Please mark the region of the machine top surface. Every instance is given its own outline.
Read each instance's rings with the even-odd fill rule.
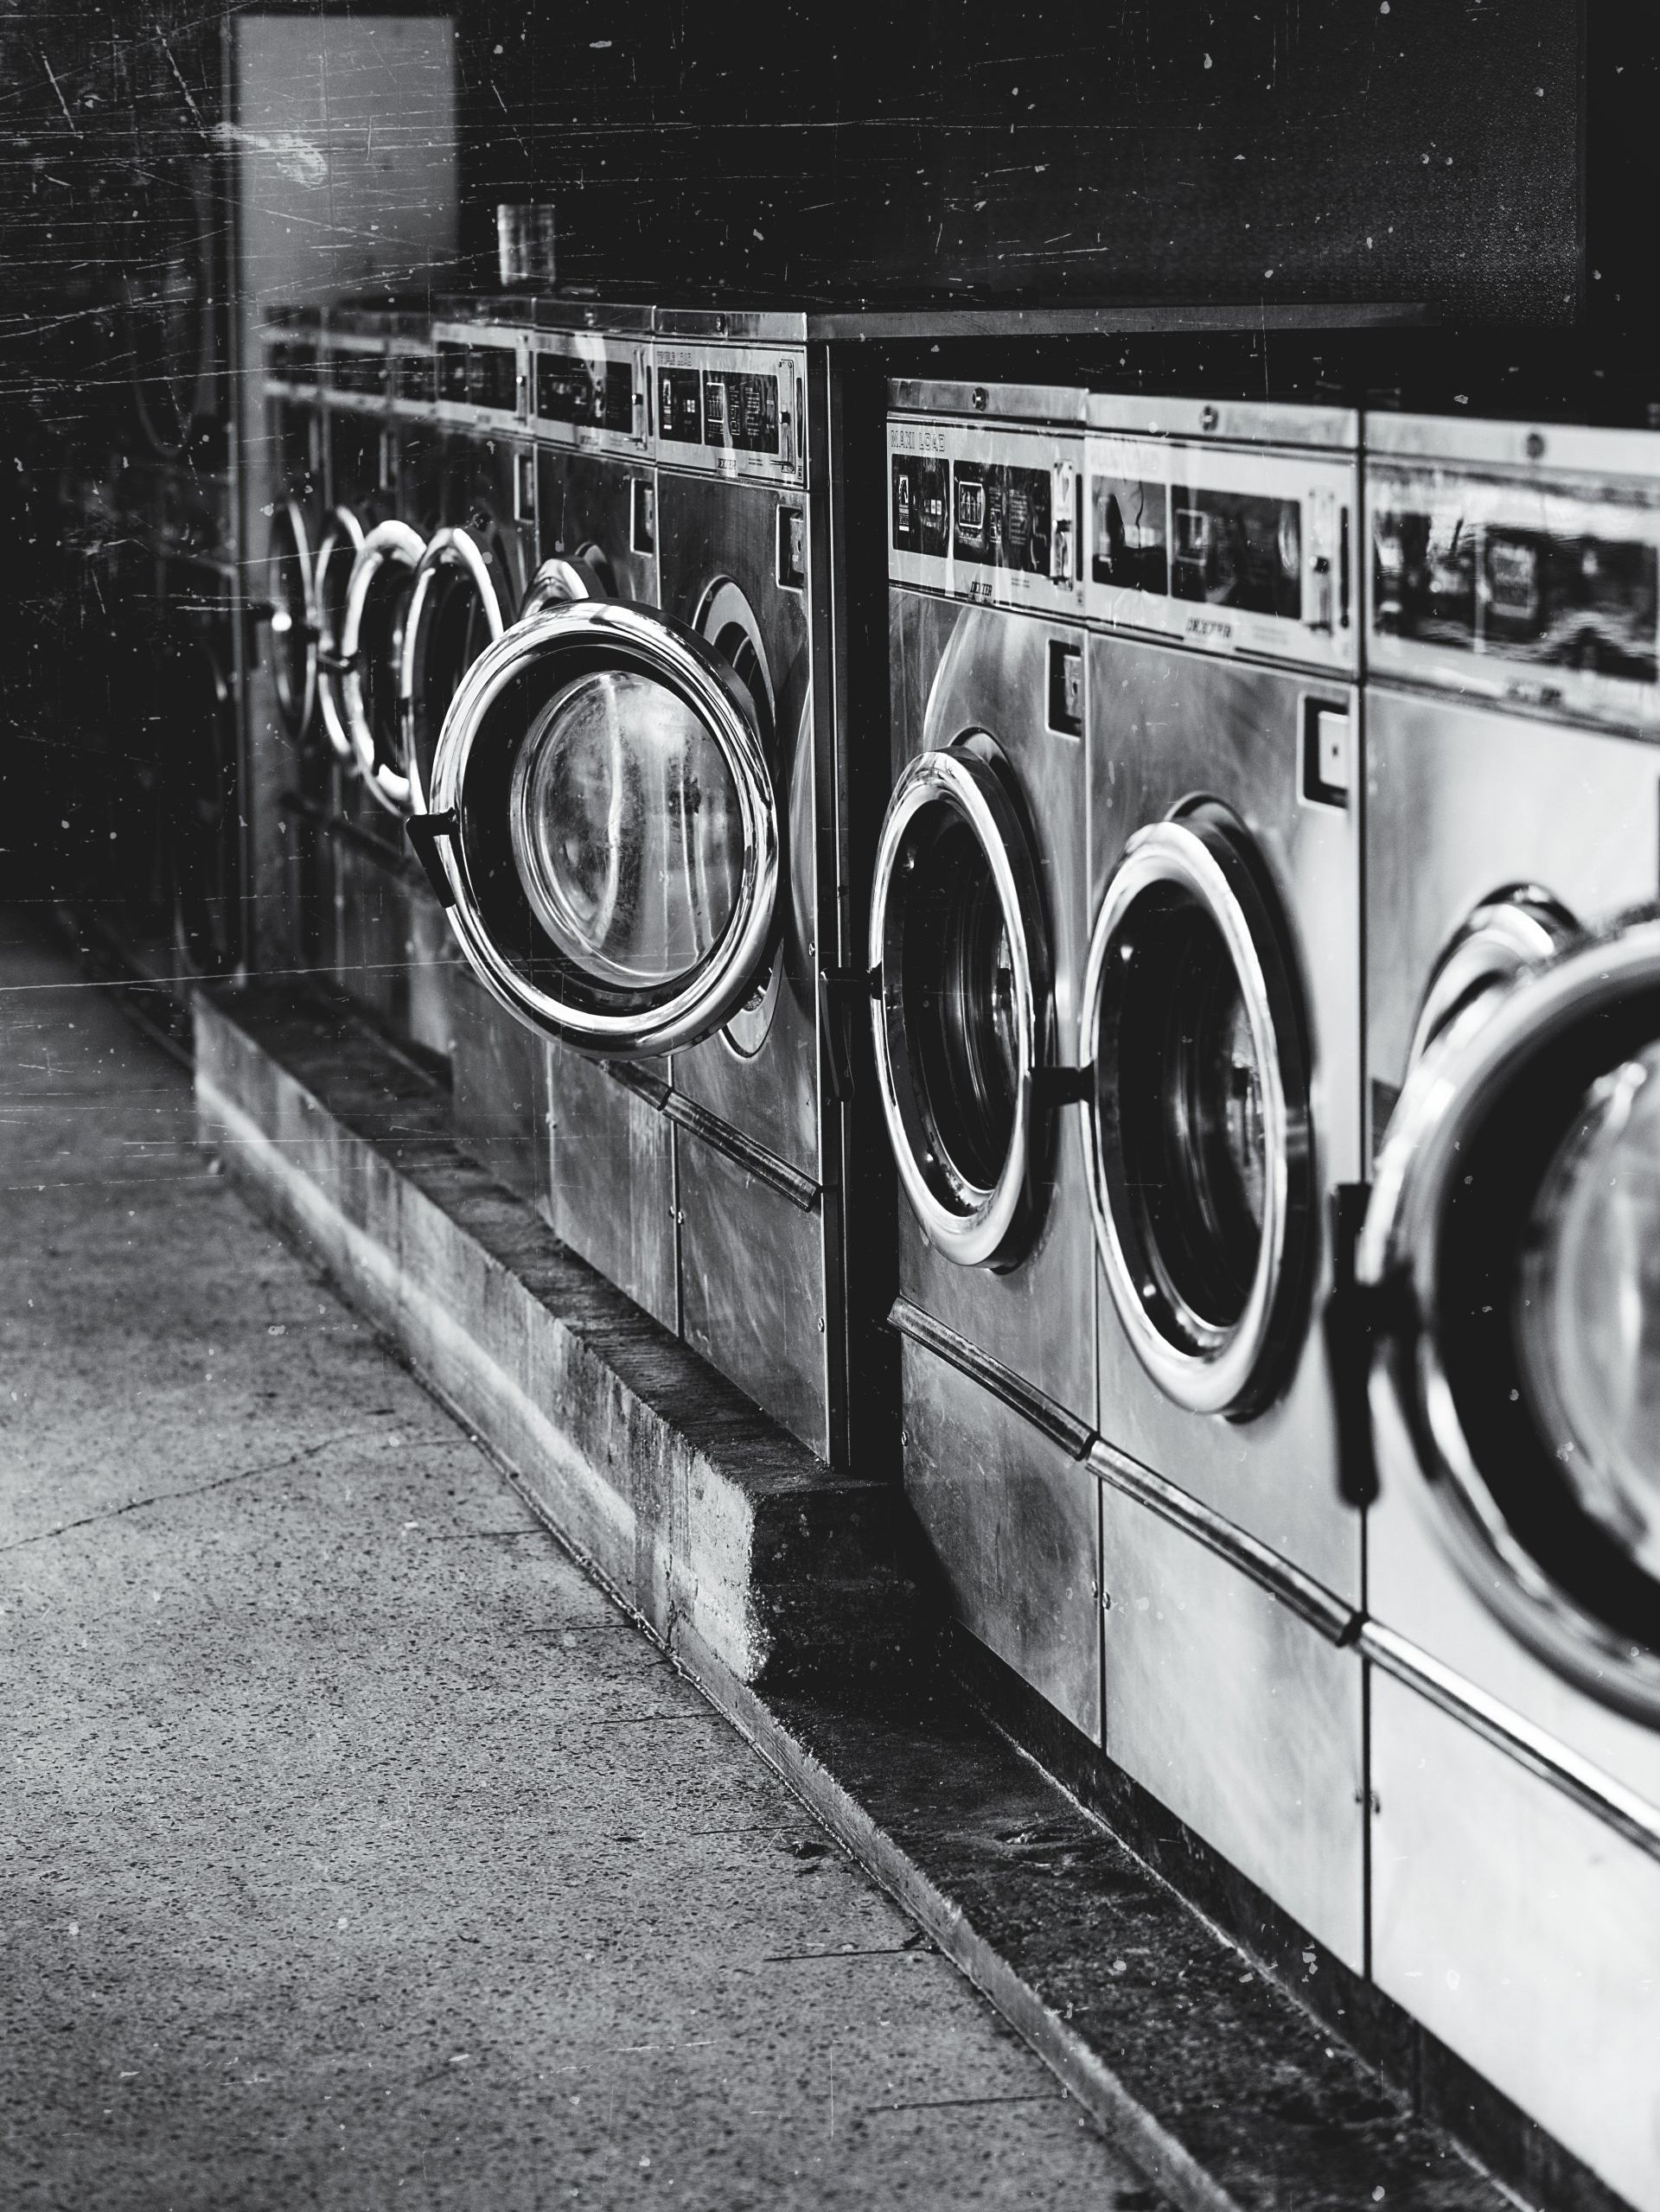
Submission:
[[[1367,450],[1374,455],[1446,462],[1473,470],[1497,468],[1542,479],[1568,475],[1641,478],[1660,484],[1660,430],[1584,426],[1580,424],[1376,412],[1366,417],[1363,440]]]
[[[1088,419],[1090,428],[1135,436],[1197,439],[1223,443],[1351,450],[1360,443],[1360,418],[1357,410],[1334,405],[1092,392],[1088,399]]]
[[[889,406],[893,412],[954,416],[988,423],[1034,423],[1082,429],[1087,420],[1088,394],[1080,387],[1006,382],[979,384],[960,379],[893,379],[888,386]]]

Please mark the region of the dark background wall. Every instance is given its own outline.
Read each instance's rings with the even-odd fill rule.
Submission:
[[[1017,294],[1037,298],[1427,299],[1473,320],[1567,322],[1580,307],[1580,22],[1571,0],[1127,0],[1086,9],[1048,0],[935,0],[879,19],[807,0],[710,9],[673,0],[578,0],[552,10],[490,0],[468,11],[469,179],[478,217],[496,197],[547,196],[556,204],[567,276],[646,289],[733,282],[835,295]]]

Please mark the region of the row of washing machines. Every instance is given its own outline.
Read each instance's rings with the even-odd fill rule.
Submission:
[[[1651,433],[989,383],[898,379],[863,427],[787,320],[542,308],[272,331],[271,436],[292,458],[272,569],[280,692],[312,795],[323,965],[452,1061],[458,1132],[536,1202],[560,1236],[826,1460],[862,1464],[897,1432],[906,1490],[963,1627],[1098,1752],[1636,2204],[1660,2206],[1660,439]],[[886,663],[883,695],[849,672],[863,648]],[[860,576],[886,620],[860,636]]]

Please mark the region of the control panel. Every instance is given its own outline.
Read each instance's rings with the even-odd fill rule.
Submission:
[[[1088,442],[1086,613],[1106,626],[1170,638],[1203,652],[1237,653],[1350,673],[1357,666],[1359,628],[1352,539],[1358,475],[1353,460],[1328,454],[1195,443],[1172,438],[1092,434]]]
[[[1512,475],[1474,464],[1376,457],[1367,472],[1369,663],[1372,674],[1433,684],[1516,706],[1660,734],[1660,481],[1583,475]]]
[[[588,333],[540,335],[534,341],[531,421],[540,436],[551,443],[637,453],[648,443],[648,347]]]
[[[1006,426],[893,417],[887,425],[890,578],[980,602],[1078,614],[1083,595],[1079,551],[1083,437]]]
[[[529,340],[527,333],[510,328],[439,324],[434,326],[436,403],[438,418],[483,428],[495,423],[505,428],[523,423],[527,409]]]
[[[784,354],[757,348],[673,344],[660,341],[655,347],[654,430],[660,465],[795,486],[806,483],[806,456],[802,433],[805,402],[805,354]]]

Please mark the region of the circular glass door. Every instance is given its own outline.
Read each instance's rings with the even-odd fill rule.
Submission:
[[[359,770],[371,793],[389,810],[405,812],[411,801],[399,700],[399,680],[411,597],[425,546],[419,534],[402,520],[389,520],[378,524],[363,540],[350,572],[341,641],[342,689],[348,731]]]
[[[1284,921],[1244,828],[1223,806],[1204,801],[1133,835],[1107,887],[1091,944],[1083,991],[1082,1057],[1095,1068],[1089,1101],[1091,1202],[1107,1284],[1124,1332],[1148,1374],[1172,1401],[1195,1412],[1246,1418],[1272,1398],[1305,1311],[1312,1183],[1306,1030]]]
[[[1651,915],[1599,935],[1582,935],[1464,1000],[1425,1041],[1391,1118],[1357,1260],[1378,1319],[1371,1401],[1409,1437],[1437,1529],[1473,1590],[1531,1650],[1597,1699],[1660,1726],[1660,921]]]
[[[514,617],[511,577],[501,544],[486,548],[466,529],[446,526],[437,531],[420,558],[409,600],[399,679],[399,702],[405,780],[402,803],[425,812],[432,783],[432,767],[443,721],[463,675],[486,647],[499,638]]]
[[[1004,1268],[1018,1261],[1036,1229],[1039,1151],[1047,1120],[1037,1109],[1034,1079],[1045,1057],[1053,1021],[1049,942],[1032,851],[1005,758],[991,737],[971,731],[948,748],[921,754],[901,774],[887,806],[874,871],[869,955],[880,979],[873,1020],[878,1083],[902,1185],[931,1245],[960,1265]]]
[[[417,819],[411,833],[431,858],[463,951],[482,981],[521,1020],[597,1056],[642,1057],[685,1047],[718,1030],[743,1002],[771,949],[779,877],[779,830],[765,752],[750,697],[707,641],[657,613],[603,600],[559,604],[516,624],[481,654],[463,677],[440,735],[432,770],[432,813]]]
[[[270,627],[272,679],[283,727],[296,743],[302,743],[310,733],[316,711],[318,674],[318,631],[316,564],[304,510],[297,501],[288,500],[279,507],[274,519],[267,565],[267,598],[271,607]]]
[[[317,554],[314,598],[318,628],[317,656],[320,709],[329,746],[342,765],[356,769],[357,755],[351,737],[342,682],[346,668],[342,646],[350,581],[357,555],[366,540],[361,524],[351,508],[335,507],[325,526]]]

